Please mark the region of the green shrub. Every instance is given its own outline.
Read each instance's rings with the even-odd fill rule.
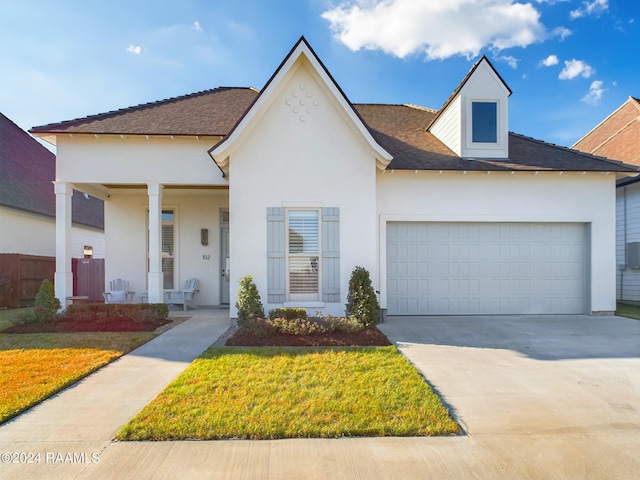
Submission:
[[[245,319],[239,326],[242,333],[265,337],[272,333],[278,333],[294,335],[300,335],[321,334],[330,333],[335,331],[354,332],[367,328],[353,317],[334,317],[329,315],[325,317],[287,318],[284,316],[279,316],[272,319],[268,318],[254,317]]]
[[[252,275],[246,275],[239,280],[240,287],[237,294],[237,299],[236,306],[238,310],[238,325],[241,325],[249,319],[256,318],[262,318],[265,316],[258,289],[253,280]]]
[[[146,309],[147,308],[154,311],[157,318],[160,319],[166,319],[169,315],[169,305],[164,303],[154,303],[152,304],[138,304],[141,305],[147,305]]]
[[[271,320],[260,317],[247,317],[240,321],[240,317],[238,317],[239,332],[247,334],[252,335],[263,338],[269,335],[272,331],[271,324]]]
[[[372,285],[368,271],[364,267],[356,266],[352,272],[350,279],[349,284],[346,308],[346,317],[355,317],[364,327],[368,327],[378,324],[380,317],[380,311],[377,297]]]
[[[308,317],[307,312],[305,308],[300,308],[286,307],[284,308],[278,308],[272,309],[269,313],[269,319],[273,320],[277,318],[284,318],[288,320],[302,319],[306,319]]]
[[[355,317],[351,316],[352,317],[330,317],[329,320],[333,325],[333,329],[349,333],[354,332],[360,331],[366,328],[365,326],[358,321]]]
[[[156,319],[164,319],[168,317],[168,304],[151,304],[147,303],[133,304],[115,304],[93,303],[68,305],[64,315],[68,319],[85,319],[94,318],[107,320],[110,318],[126,318],[135,321],[140,321]]]
[[[35,316],[37,321],[46,322],[52,321],[55,319],[57,311],[60,310],[61,306],[59,299],[55,297],[55,292],[53,283],[47,279],[42,281],[42,282],[35,298],[34,306]]]

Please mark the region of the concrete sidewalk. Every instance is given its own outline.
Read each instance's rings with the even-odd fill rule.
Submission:
[[[229,325],[228,318],[195,317],[101,371],[0,428],[0,452],[41,453],[40,464],[0,464],[0,478],[93,479],[175,479],[191,478],[240,479],[469,479],[640,479],[640,322],[614,317],[503,317],[391,318],[380,328],[425,375],[452,408],[468,434],[454,437],[307,439],[264,441],[131,442],[111,443],[112,435],[151,399],[198,354],[212,343]]]
[[[15,418],[0,427],[0,453],[14,452],[28,454],[41,452],[40,464],[21,464],[5,463],[6,457],[0,465],[0,478],[70,478],[88,467],[83,463],[83,457],[99,456],[110,443],[116,432],[159,393],[199,355],[216,341],[231,326],[227,310],[204,310],[187,313],[191,318],[94,373],[81,381]],[[46,463],[45,454],[78,453],[80,463]]]

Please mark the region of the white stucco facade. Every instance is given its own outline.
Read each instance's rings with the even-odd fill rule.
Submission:
[[[349,273],[358,264],[373,271],[376,263],[376,244],[365,239],[374,239],[376,234],[375,209],[375,183],[376,161],[372,152],[333,97],[306,66],[296,69],[273,95],[263,114],[231,156],[229,201],[231,216],[232,286],[237,286],[241,276],[251,274],[264,297],[267,290],[267,248],[265,240],[267,229],[267,208],[273,207],[317,209],[327,207],[340,209],[340,303],[327,304],[321,302],[305,303],[313,314],[317,310],[335,315],[344,313]],[[267,304],[267,309],[279,306]],[[235,308],[233,304],[231,314],[235,316]],[[300,99],[308,105],[301,106]]]
[[[164,189],[162,209],[172,211],[174,215],[174,259],[175,263],[174,286],[171,290],[179,290],[186,280],[196,277],[200,283],[196,303],[202,305],[220,305],[221,258],[219,249],[220,243],[220,212],[228,207],[228,196],[226,190],[210,190]],[[130,283],[130,288],[136,292],[136,302],[141,301],[140,296],[148,290],[147,267],[148,255],[147,242],[148,220],[148,198],[145,190],[127,189],[113,195],[105,204],[105,231],[107,247],[105,265],[105,276],[107,281],[117,278],[127,279]],[[208,245],[201,245],[201,229],[207,229],[209,237]]]
[[[397,172],[378,174],[377,199],[379,230],[377,237],[380,241],[378,265],[380,269],[378,279],[381,291],[382,307],[386,306],[386,224],[393,221],[438,222],[459,222],[538,223],[549,222],[585,224],[589,248],[588,269],[588,295],[585,313],[615,311],[614,279],[615,271],[613,256],[615,241],[614,226],[615,192],[615,176],[604,173],[532,173],[428,172]]]
[[[71,135],[58,138],[57,181],[102,197],[105,201],[105,283],[118,277],[131,281],[131,289],[136,291],[138,302],[143,292],[149,292],[148,214],[150,207],[149,185],[154,186],[161,194],[162,210],[172,210],[175,215],[175,269],[173,290],[178,290],[185,280],[194,277],[199,278],[201,291],[198,300],[202,305],[218,305],[220,301],[219,210],[228,207],[227,182],[206,152],[207,148],[219,139],[215,137],[172,137]],[[201,229],[208,229],[210,241],[207,246],[201,245]],[[111,185],[109,189],[95,189],[94,183]]]
[[[105,199],[106,281],[124,277],[136,292],[135,301],[163,301],[166,290],[177,290],[189,278],[198,278],[201,287],[194,304],[210,306],[229,303],[231,317],[236,317],[235,301],[240,278],[251,273],[267,310],[282,306],[303,306],[313,313],[343,315],[350,274],[357,265],[368,269],[382,307],[387,308],[387,228],[390,222],[441,222],[511,224],[571,224],[584,230],[584,309],[578,313],[615,311],[615,173],[548,171],[464,171],[459,169],[391,169],[391,155],[381,146],[305,42],[300,42],[226,137],[198,136],[59,134],[56,185],[59,219],[56,231],[58,237],[56,291],[60,297],[69,292],[70,224],[68,191],[73,187]],[[451,161],[473,161],[471,157],[508,159],[507,97],[511,93],[490,65],[482,61],[432,128],[432,133],[452,149]],[[289,291],[291,243],[290,211],[318,211],[317,256],[308,263],[321,280],[337,277],[327,288],[333,296],[324,296],[321,290],[315,299],[297,297]],[[470,144],[470,108],[474,100],[495,101],[497,114],[497,140],[490,145]],[[172,238],[171,253],[162,247],[163,212],[171,212]],[[170,254],[173,259],[173,286],[163,287],[162,259]],[[282,258],[277,271],[282,292],[276,294],[272,257]],[[221,237],[229,231],[230,262],[226,265]],[[224,296],[226,279],[230,279],[230,296]],[[208,243],[202,240],[202,231],[208,232]],[[220,215],[228,211],[228,224]]]

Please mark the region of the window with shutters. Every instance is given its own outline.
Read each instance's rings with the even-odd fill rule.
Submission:
[[[267,212],[267,303],[289,306],[298,306],[302,305],[341,302],[340,287],[340,211],[339,207],[303,208],[268,207]]]
[[[289,301],[318,301],[320,297],[321,274],[320,267],[320,212],[316,210],[287,210],[287,217],[288,232],[287,237],[287,273]]]

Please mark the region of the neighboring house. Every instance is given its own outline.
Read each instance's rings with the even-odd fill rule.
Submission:
[[[640,177],[622,179],[617,182],[616,199],[616,227],[617,299],[640,302]],[[628,100],[576,143],[572,148],[617,160],[633,165],[640,166],[640,100],[630,96]]]
[[[199,305],[230,304],[232,318],[239,278],[252,273],[267,310],[280,306],[300,306],[333,314],[343,314],[351,270],[359,265],[368,269],[387,315],[442,314],[570,314],[612,312],[615,308],[614,215],[615,178],[636,172],[632,167],[508,132],[508,99],[511,92],[485,56],[478,61],[439,111],[408,105],[351,104],[304,38],[300,39],[261,91],[248,88],[220,88],[93,116],[33,128],[31,132],[57,146],[58,235],[70,235],[71,185],[105,200],[106,278],[127,278],[138,293],[147,289],[149,302],[163,301],[163,290],[174,290],[191,277],[200,279]],[[58,250],[57,295],[65,298],[70,290],[70,250]]]
[[[6,117],[0,113],[0,253],[14,253],[44,256],[56,256],[55,196],[53,182],[55,178],[55,155]],[[104,216],[103,201],[75,191],[72,202],[73,213],[70,240],[69,254],[75,258],[93,257],[104,258]]]

